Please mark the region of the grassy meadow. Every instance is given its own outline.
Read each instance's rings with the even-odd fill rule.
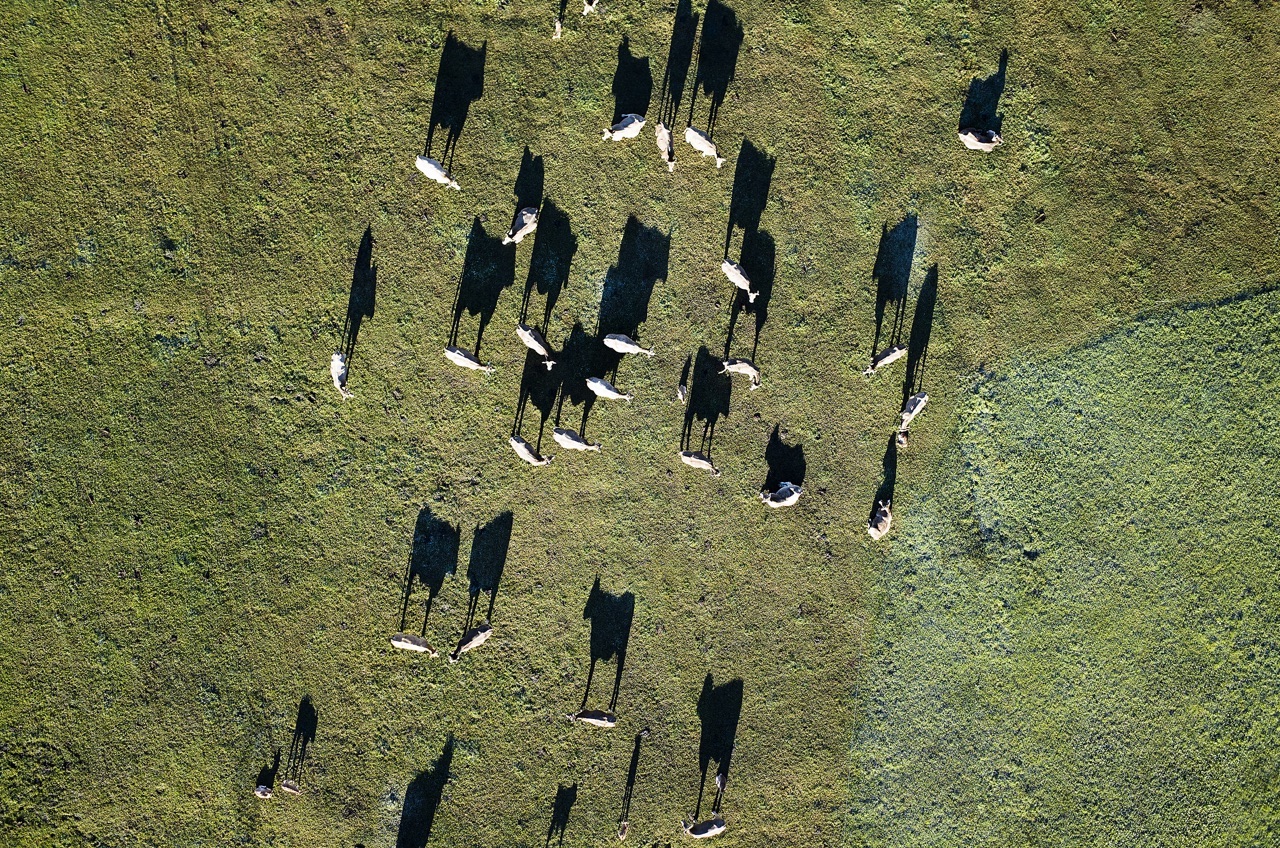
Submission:
[[[716,6],[707,78],[725,94],[714,119],[722,170],[678,141],[675,173],[663,167],[648,126],[634,142],[604,143],[621,55],[634,83],[648,58],[650,121],[663,110],[672,42],[704,35],[706,4],[602,0],[597,16],[567,6],[563,39],[550,39],[559,4],[478,0],[420,3],[12,2],[0,6],[0,407],[0,845],[592,846],[614,843],[639,730],[627,845],[668,845],[731,754],[721,845],[1005,844],[1266,844],[1273,833],[1275,688],[1266,559],[1275,498],[1264,482],[1274,409],[1261,400],[1228,418],[1214,414],[1275,384],[1275,342],[1247,344],[1256,317],[1275,339],[1274,294],[1208,311],[1175,311],[1266,289],[1275,282],[1280,12],[1274,3],[822,3],[739,0]],[[615,372],[634,402],[586,404],[580,387],[551,400],[513,331],[529,286],[529,314],[581,367],[602,324],[629,321],[654,358],[629,357]],[[931,400],[893,464],[894,534],[874,544],[863,528],[885,474],[904,365],[864,379],[887,278],[900,285],[886,312],[915,343],[914,375]],[[584,608],[619,610],[634,602],[613,731],[572,724],[597,647]],[[687,412],[674,395],[686,359],[727,349],[762,368],[760,392],[695,371],[694,441],[711,422],[717,478],[678,462]],[[436,84],[445,51],[484,67],[451,158],[460,193],[426,181],[413,167],[440,109],[477,85],[467,74]],[[1005,144],[989,156],[964,150],[954,135],[969,94],[992,95],[1007,50],[997,108]],[[317,716],[296,796],[252,797],[278,750],[285,778],[304,696]],[[1072,534],[1042,521],[1088,524],[1100,491],[1075,501],[1074,486],[1119,486],[1131,530]],[[450,665],[476,586],[494,583],[490,642]],[[766,308],[745,312],[719,268],[727,251],[771,283]],[[561,215],[515,249],[496,246],[523,195]],[[806,494],[792,510],[765,511],[756,494],[773,473],[802,471]],[[329,355],[349,340],[351,306],[360,317],[345,403],[328,380]],[[694,50],[675,127],[710,120]],[[444,361],[462,282],[458,342],[498,369],[484,376]],[[506,443],[515,425],[534,442],[544,409],[545,469],[521,464]],[[402,617],[443,651],[433,660],[390,647]],[[604,446],[598,455],[549,449],[559,419]],[[404,593],[407,564],[441,578],[424,626],[425,586]],[[607,705],[617,658],[596,663],[589,705]],[[1238,520],[1197,537],[1199,497]],[[1025,694],[976,704],[979,676],[998,693],[1025,682]],[[1072,413],[1118,427],[1081,440]],[[1174,552],[1222,544],[1222,564]],[[1081,652],[1070,658],[1043,627],[1061,627]],[[1046,416],[1018,398],[1064,399]],[[1064,594],[1109,568],[1092,593]]]

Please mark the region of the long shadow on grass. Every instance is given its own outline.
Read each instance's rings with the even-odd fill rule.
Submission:
[[[590,666],[581,709],[587,708],[596,662],[617,658],[614,683],[608,709],[614,713],[616,709],[634,612],[635,600],[633,593],[627,592],[617,595],[602,591],[598,576],[592,588],[583,612],[583,619],[591,621],[590,642]]]
[[[882,461],[882,481],[871,504],[868,516],[869,523],[874,517],[879,503],[891,504],[895,492],[897,468],[897,454],[898,448],[896,433],[888,439],[887,446]]]
[[[543,199],[545,172],[542,155],[534,156],[526,145],[522,155],[521,164],[513,190],[515,205],[515,209],[512,217],[513,225],[520,212],[526,208],[539,209]]]
[[[904,408],[907,400],[916,393],[924,390],[924,378],[938,289],[938,267],[935,263],[928,270],[917,299],[909,337],[906,375],[904,379],[902,404]]]
[[[997,72],[989,77],[971,79],[965,102],[963,106],[958,125],[959,130],[971,128],[979,130],[990,130],[1000,134],[1002,127],[1003,115],[999,113],[999,100],[1005,88],[1008,59],[1008,49],[1003,49],[1001,53]]]
[[[564,842],[564,837],[569,821],[571,810],[577,799],[578,785],[575,783],[569,786],[559,785],[553,804],[551,820],[547,833],[545,845],[549,847],[553,839],[558,836],[558,845],[562,846]]]
[[[555,414],[555,426],[564,426],[563,415],[566,402],[572,407],[582,406],[582,416],[577,430],[583,438],[587,438],[587,424],[590,413],[598,397],[588,389],[586,381],[588,377],[605,375],[610,367],[616,367],[618,355],[604,346],[599,339],[588,334],[580,323],[576,322],[558,355],[555,371],[559,376],[559,395],[556,401]]]
[[[568,280],[570,268],[577,249],[577,241],[567,215],[556,206],[550,197],[543,200],[529,267],[521,310],[520,322],[527,323],[533,291],[545,297],[545,303],[541,329],[545,333],[556,303]]]
[[[448,32],[441,56],[432,103],[430,122],[423,155],[431,156],[438,128],[447,133],[443,148],[436,157],[450,172],[456,145],[462,132],[471,104],[484,95],[484,71],[487,52],[487,41],[479,49],[470,47],[458,39],[453,32]]]
[[[370,226],[366,228],[361,240],[354,265],[343,336],[342,349],[346,359],[348,370],[350,369],[359,333],[364,319],[373,317],[375,310],[377,267],[372,260],[374,240]]]
[[[773,238],[767,231],[753,230],[744,235],[740,264],[750,281],[756,297],[753,303],[747,293],[735,287],[724,354],[726,359],[730,357],[738,319],[743,312],[754,317],[754,329],[750,358],[755,361],[761,332],[768,319],[768,309],[774,289],[776,274],[776,246]]]
[[[478,318],[476,341],[472,352],[478,357],[484,331],[494,315],[502,291],[514,284],[515,262],[515,251],[502,244],[501,236],[489,236],[477,216],[468,237],[468,244],[456,292],[450,338],[450,345],[456,345],[464,312]]]
[[[701,820],[701,806],[710,764],[714,760],[717,765],[716,774],[718,787],[712,806],[713,814],[719,812],[733,752],[743,699],[743,680],[734,679],[725,684],[715,685],[711,674],[707,674],[698,702],[697,709],[701,724],[701,735],[699,753],[701,780],[694,820]]]
[[[597,325],[597,337],[602,341],[607,334],[624,334],[638,341],[640,325],[647,319],[648,307],[656,281],[667,278],[670,252],[670,236],[655,228],[643,225],[635,216],[630,216],[625,225],[617,259],[606,272]],[[614,376],[623,356],[601,345],[604,371],[594,372],[592,376]]]
[[[678,0],[673,24],[672,35],[662,83],[659,119],[669,127],[674,127],[679,114],[691,64],[696,39],[699,17],[692,12],[691,0]]]
[[[422,625],[422,634],[424,638],[432,603],[441,590],[446,577],[457,572],[460,542],[460,529],[434,516],[429,506],[423,506],[416,519],[405,578],[400,629],[403,633],[407,625],[407,616],[415,581],[426,587],[428,591]]]
[[[882,347],[901,343],[905,317],[905,304],[915,248],[918,226],[917,217],[913,212],[891,228],[883,224],[876,260],[872,274],[876,286],[875,333],[871,353],[872,360],[881,351]],[[889,309],[893,310],[887,338],[884,333],[885,316]]]
[[[619,820],[619,839],[624,838],[629,821],[629,816],[638,770],[642,741],[647,737],[649,732],[647,728],[636,734],[628,770]]]
[[[736,64],[743,39],[743,29],[733,10],[719,0],[709,0],[704,14],[698,52],[697,69],[691,96],[688,123],[697,126],[694,119],[699,89],[710,99],[705,126],[707,136],[713,138],[719,111],[735,74]]]
[[[554,410],[561,386],[561,376],[564,372],[564,366],[557,360],[557,367],[550,372],[546,367],[542,356],[531,350],[527,352],[521,380],[520,389],[512,431],[512,435],[522,435],[526,409],[531,404],[539,413],[539,426],[535,449],[540,454],[545,425]]]
[[[723,363],[711,354],[703,345],[698,351],[693,364],[692,382],[688,396],[680,450],[697,450],[710,458],[715,426],[720,418],[728,418],[732,385],[728,373],[721,373]],[[696,421],[702,422],[703,427],[698,448],[693,446],[693,428]]]
[[[442,800],[444,789],[450,777],[450,770],[455,744],[451,734],[447,740],[441,754],[429,769],[419,772],[408,785],[405,792],[403,809],[396,840],[396,848],[423,848],[429,840],[435,815]]]
[[[724,257],[729,258],[734,228],[741,228],[744,232],[744,237],[755,232],[759,229],[763,211],[767,205],[771,182],[777,161],[759,149],[748,140],[744,139],[735,166],[735,174],[725,240]]]
[[[296,783],[300,783],[308,751],[309,745],[314,742],[318,726],[318,715],[310,695],[306,695],[300,700],[285,771],[286,775]]]
[[[632,56],[629,39],[625,35],[618,48],[617,55],[617,67],[613,78],[612,91],[615,101],[615,106],[611,125],[619,122],[624,114],[636,114],[643,117],[647,115],[652,94],[653,82],[649,58]]]
[[[496,597],[508,554],[513,524],[513,515],[510,511],[502,513],[487,524],[475,529],[467,573],[469,585],[470,601],[463,632],[470,630],[476,624],[480,595],[485,592],[490,597],[485,621],[492,621]]]
[[[273,790],[276,778],[279,771],[281,759],[281,750],[277,748],[274,750],[272,763],[262,768],[257,775],[256,780],[255,787],[265,787],[269,790]]]
[[[765,458],[768,470],[763,489],[768,492],[776,492],[783,482],[789,482],[799,486],[803,486],[807,468],[804,445],[787,445],[782,441],[779,426],[775,425],[765,450]]]

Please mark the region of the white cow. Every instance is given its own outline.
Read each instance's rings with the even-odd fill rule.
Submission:
[[[911,396],[904,405],[901,415],[901,429],[905,431],[914,419],[924,408],[928,401],[928,396],[924,391]]]
[[[458,645],[448,658],[451,663],[456,662],[460,659],[461,655],[480,646],[490,637],[493,631],[490,625],[486,622],[464,633]]]
[[[543,457],[535,451],[533,447],[525,440],[518,435],[514,435],[509,438],[509,443],[518,456],[530,464],[536,466],[546,466],[553,460],[554,455]]]
[[[673,137],[670,131],[663,123],[659,122],[656,126],[655,135],[655,141],[664,161],[667,165],[669,172],[674,172],[676,165]]]
[[[550,371],[556,363],[550,357],[551,350],[545,338],[539,330],[519,322],[515,332],[522,342],[532,351],[544,357],[544,365]]]
[[[750,390],[754,390],[761,387],[760,372],[750,360],[739,359],[722,360],[722,367],[721,374],[727,373],[748,376],[751,380]]]
[[[703,156],[714,158],[717,168],[721,167],[726,160],[719,156],[717,148],[707,135],[689,125],[685,130],[684,137],[686,142]]]
[[[625,334],[606,334],[603,340],[605,346],[617,352],[625,354],[643,354],[651,358],[654,356],[654,350],[644,348]]]
[[[572,450],[601,452],[601,443],[589,443],[574,430],[566,428],[553,428],[553,437],[558,444],[567,449]]]
[[[417,168],[430,179],[441,184],[460,191],[460,186],[445,169],[441,163],[434,159],[419,155],[415,161]]]
[[[682,462],[689,466],[703,470],[708,470],[712,472],[713,476],[719,477],[721,473],[713,464],[709,458],[699,452],[687,451],[681,451],[679,455]]]
[[[720,814],[715,813],[711,819],[699,823],[682,821],[682,827],[685,834],[696,839],[709,838],[722,834],[726,829],[726,822]]]
[[[576,713],[567,716],[570,720],[577,721],[596,727],[607,728],[613,728],[616,724],[616,716],[611,712],[600,710],[593,710],[583,709]]]
[[[878,501],[875,512],[868,524],[868,534],[875,540],[879,540],[888,533],[891,525],[892,518],[889,501]]]
[[[990,152],[1002,143],[1002,137],[992,130],[980,130],[972,128],[959,130],[958,137],[967,149],[985,152]]]
[[[331,363],[330,367],[331,375],[335,387],[340,393],[344,400],[352,398],[354,395],[347,388],[348,369],[345,355],[340,352],[335,352],[331,358]]]
[[[465,349],[454,346],[446,346],[444,353],[445,357],[450,361],[463,368],[491,373],[496,369],[492,366],[483,365],[476,356]]]
[[[281,783],[281,788],[284,792],[295,795],[300,795],[302,791],[298,783],[290,779],[284,779]]]
[[[562,23],[558,18],[555,22],[555,26],[554,31],[553,40],[560,40],[562,36]]]
[[[391,637],[391,644],[396,648],[408,651],[426,653],[433,658],[438,656],[438,652],[423,637],[413,634],[399,633]]]
[[[751,291],[751,284],[742,266],[727,259],[722,261],[721,268],[726,277],[738,288],[747,293],[749,302],[753,303],[760,293]]]
[[[901,359],[907,355],[908,350],[907,346],[900,344],[892,345],[873,357],[869,366],[863,372],[864,376],[871,376],[883,368]]]
[[[645,117],[636,114],[630,113],[622,116],[621,120],[610,128],[603,130],[602,140],[609,140],[616,141],[637,138],[645,123]]]
[[[796,504],[803,493],[802,488],[790,482],[782,482],[777,492],[771,493],[762,492],[760,496],[763,503],[772,508],[788,507]]]
[[[608,381],[598,377],[591,377],[586,380],[587,388],[599,397],[606,399],[621,399],[629,402],[633,399],[634,395],[627,393],[622,393],[613,386]]]
[[[600,0],[583,0],[584,4],[583,12],[583,16],[585,16],[592,12],[596,11],[599,1]]]
[[[522,239],[536,230],[538,221],[539,211],[536,207],[528,207],[519,211],[508,234],[503,239],[502,244],[520,243]]]
[[[678,385],[676,392],[677,399],[683,404],[687,404],[688,392],[688,386],[683,382]]]

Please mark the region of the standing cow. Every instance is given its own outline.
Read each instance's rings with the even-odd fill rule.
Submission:
[[[636,114],[630,113],[623,116],[619,122],[611,127],[603,130],[602,140],[608,140],[615,141],[631,139],[637,137],[645,124],[645,117]]]
[[[443,185],[460,191],[460,187],[439,161],[425,156],[419,155],[415,161],[417,168],[430,179]]]
[[[707,135],[691,126],[685,129],[684,138],[686,142],[704,157],[714,158],[717,168],[721,168],[726,160],[719,156],[717,148]]]

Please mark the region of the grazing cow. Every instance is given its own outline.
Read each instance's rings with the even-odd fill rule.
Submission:
[[[460,186],[445,169],[441,163],[434,159],[420,155],[415,160],[416,167],[426,176],[434,181],[460,191]]]
[[[717,148],[707,135],[689,125],[685,130],[684,138],[687,143],[703,156],[714,158],[717,168],[721,167],[726,160],[719,156]]]
[[[750,389],[754,391],[761,386],[760,372],[749,359],[728,359],[722,361],[722,369],[720,374],[728,373],[746,376],[751,379]]]
[[[562,36],[562,23],[558,18],[555,23],[555,28],[553,38],[553,40],[560,40]]]
[[[992,130],[980,130],[971,128],[959,130],[958,137],[967,149],[985,152],[990,152],[1002,143],[1002,137]]]
[[[272,789],[268,786],[264,785],[257,785],[254,791],[255,798],[264,799],[271,799],[273,795]]]
[[[712,463],[710,459],[698,451],[681,451],[679,455],[682,462],[694,468],[711,471],[713,476],[719,477],[721,473]]]
[[[919,392],[909,398],[905,404],[901,413],[901,430],[905,431],[914,419],[924,408],[928,401],[928,395],[924,392]]]
[[[908,349],[905,345],[897,344],[889,347],[873,357],[869,366],[863,372],[864,376],[871,376],[883,368],[903,358],[907,355]]]
[[[406,651],[426,653],[433,658],[437,656],[439,652],[422,637],[414,634],[404,633],[398,633],[390,638],[392,646]]]
[[[625,334],[615,334],[605,335],[603,342],[605,346],[617,352],[624,354],[644,354],[651,358],[654,354],[653,348],[645,349]]]
[[[519,244],[523,238],[535,231],[537,227],[539,211],[534,207],[528,207],[519,211],[508,234],[502,240],[503,245],[514,243]]]
[[[451,663],[456,662],[460,659],[461,655],[478,647],[488,640],[493,631],[491,626],[486,622],[464,633],[458,645],[448,658]]]
[[[629,402],[633,399],[634,395],[620,392],[605,379],[597,377],[591,377],[586,380],[587,388],[599,397],[606,399],[621,399]]]
[[[596,7],[598,6],[599,0],[583,0],[584,4],[583,12],[583,16],[585,16],[592,12],[596,11]]]
[[[673,137],[670,131],[663,123],[659,122],[656,126],[655,135],[656,144],[668,168],[669,172],[674,172],[676,166]]]
[[[677,386],[676,395],[679,401],[683,404],[687,404],[688,393],[688,389],[686,384],[682,382]]]
[[[711,819],[698,823],[691,821],[686,822],[682,821],[682,826],[685,834],[696,839],[709,838],[722,834],[726,829],[726,823],[722,816],[716,812]]]
[[[578,721],[592,726],[604,728],[613,728],[616,724],[616,715],[610,712],[601,710],[593,710],[583,709],[576,713],[566,717],[571,720]]]
[[[630,113],[623,116],[618,123],[603,131],[602,140],[610,140],[615,141],[632,139],[638,136],[645,123],[645,117],[636,114]]]
[[[738,288],[747,293],[749,302],[753,304],[759,293],[751,291],[751,284],[742,266],[726,259],[722,261],[721,268],[726,277]]]
[[[545,338],[539,330],[519,322],[515,332],[522,342],[531,350],[544,357],[544,364],[549,372],[556,363],[550,357],[551,350]]]
[[[788,507],[797,503],[803,492],[802,488],[790,482],[782,482],[777,492],[772,493],[762,492],[760,496],[763,503],[772,508]]]
[[[553,428],[553,437],[558,444],[569,450],[601,452],[601,443],[589,443],[574,430],[566,428]]]
[[[536,466],[545,466],[550,464],[554,456],[541,457],[528,442],[518,435],[510,436],[509,443],[518,456],[530,464]]]
[[[352,398],[354,395],[346,387],[347,383],[348,371],[345,354],[336,351],[332,356],[330,369],[332,379],[336,389],[340,392],[344,400]]]
[[[451,362],[464,368],[491,373],[496,369],[492,366],[483,365],[476,356],[465,349],[454,346],[446,346],[444,353],[445,357]]]
[[[294,780],[286,779],[281,782],[281,789],[287,793],[300,796],[301,792],[300,786]]]
[[[878,540],[888,533],[891,525],[892,518],[889,501],[878,501],[875,512],[868,524],[868,533],[874,540]]]

